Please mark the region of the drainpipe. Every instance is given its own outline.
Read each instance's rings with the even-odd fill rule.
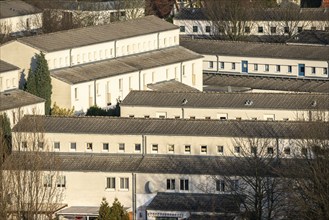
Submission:
[[[94,80],[94,106],[96,106],[97,105],[96,100],[96,80]]]
[[[219,57],[220,56],[216,55],[216,72],[219,73]]]
[[[140,69],[138,75],[139,73],[139,90],[141,91],[142,90],[141,87],[141,71]]]
[[[279,157],[279,139],[278,138],[274,139],[276,140],[276,159],[278,163]]]
[[[160,34],[158,31],[157,36],[157,48],[159,51],[160,47],[160,41],[159,36],[160,38]]]
[[[327,76],[329,79],[329,61],[327,61]]]
[[[117,42],[115,39],[114,44],[114,58],[118,57],[117,56],[117,48],[116,50],[117,46],[116,48]]]
[[[72,65],[72,57],[71,59],[72,55],[72,47],[69,51],[69,67],[73,66]]]
[[[136,214],[137,214],[136,210],[137,212],[136,207],[136,174],[134,173],[132,173],[132,206],[133,216],[133,220],[136,220],[137,219]]]
[[[142,154],[144,157],[145,152],[144,151],[145,137],[145,135],[142,135],[142,141],[141,148]]]
[[[147,153],[147,136],[144,136],[143,147],[143,155],[144,157]]]
[[[183,63],[181,61],[180,70],[180,82],[182,83],[183,67]]]

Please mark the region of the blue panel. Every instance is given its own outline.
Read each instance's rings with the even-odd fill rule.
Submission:
[[[248,61],[243,61],[241,62],[242,66],[242,73],[248,73]]]
[[[305,76],[305,64],[298,64],[298,76],[302,77]]]

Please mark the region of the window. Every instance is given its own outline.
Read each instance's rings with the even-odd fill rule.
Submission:
[[[264,120],[270,121],[274,121],[275,119],[275,115],[273,114],[267,114],[269,115],[264,115]]]
[[[70,150],[75,151],[76,151],[76,142],[72,142],[71,144],[70,142]]]
[[[59,151],[60,149],[60,142],[54,142],[54,149],[55,151]]]
[[[153,153],[157,153],[158,151],[158,144],[152,144],[152,151]]]
[[[125,144],[123,143],[119,143],[119,150],[120,152],[124,152],[125,150]]]
[[[175,179],[167,179],[167,190],[175,190]]]
[[[329,26],[326,26],[325,29],[325,31],[329,31]]]
[[[22,141],[21,145],[23,149],[27,149],[27,142],[26,141]]]
[[[209,68],[212,69],[213,67],[213,61],[209,61]]]
[[[258,64],[254,64],[254,71],[258,71]]]
[[[251,120],[255,120],[253,121],[257,120],[257,117],[252,117]]]
[[[267,64],[265,64],[265,67],[264,69],[267,73],[269,70],[269,65]]]
[[[258,33],[263,33],[264,31],[262,26],[258,26]]]
[[[92,151],[93,147],[93,144],[92,143],[88,143],[86,144],[86,148],[88,151]]]
[[[288,67],[288,73],[291,73],[292,71],[292,66],[290,64]]]
[[[276,32],[276,27],[272,27],[270,28],[271,34],[275,34]]]
[[[185,145],[185,153],[190,153],[191,151],[191,146],[189,145]]]
[[[109,151],[109,143],[103,143],[103,151]]]
[[[75,97],[75,100],[78,100],[78,88],[75,88],[74,91],[75,96],[74,94]]]
[[[52,187],[52,175],[47,174],[43,176],[43,183],[44,187]]]
[[[306,147],[302,147],[301,150],[301,154],[303,155],[307,155],[308,153],[308,149]]]
[[[180,32],[185,32],[185,26],[180,26]]]
[[[242,120],[242,118],[240,117],[236,117],[236,120]]]
[[[219,154],[220,152],[222,154],[224,151],[224,146],[217,146],[217,150]]]
[[[235,153],[239,154],[240,152],[240,146],[235,146],[234,149],[234,153]]]
[[[168,147],[168,152],[170,153],[174,153],[174,144],[169,144]]]
[[[169,78],[169,69],[166,69],[166,80],[170,79]]]
[[[236,67],[235,63],[232,63],[232,70],[235,70],[236,68]]]
[[[206,33],[210,33],[211,31],[211,30],[210,26],[206,26]]]
[[[298,27],[298,33],[302,32],[303,31],[303,27]]]
[[[115,177],[107,177],[106,189],[111,189],[115,190],[116,188],[116,184]]]
[[[281,69],[280,65],[276,65],[276,72],[280,72],[281,70]]]
[[[230,183],[230,187],[231,191],[237,191],[239,188],[239,180],[231,180],[229,181]]]
[[[315,28],[317,27],[313,26],[312,25],[311,30],[315,31],[317,29]]]
[[[189,116],[191,117],[189,118],[194,120],[195,118],[195,116]]]
[[[216,180],[216,191],[220,192],[224,192],[225,190],[225,181],[223,180]]]
[[[326,75],[328,74],[328,69],[327,68],[323,68],[323,74]]]
[[[222,113],[224,114],[218,114],[217,117],[218,119],[223,120],[227,120],[228,116],[226,113]]]
[[[248,26],[246,27],[245,28],[245,33],[250,33],[250,27]]]
[[[274,151],[273,147],[268,147],[267,150],[267,154],[273,154],[274,152]]]
[[[38,147],[41,151],[44,147],[44,142],[40,141],[38,141]]]
[[[129,118],[134,118],[134,115],[129,115]]]
[[[150,118],[150,116],[148,115],[144,115],[144,118]]]
[[[129,188],[129,178],[120,178],[120,189],[128,190]]]
[[[206,120],[210,120],[212,118],[208,116],[205,117]]]
[[[187,191],[189,190],[189,180],[187,179],[180,179],[180,190]]]
[[[194,34],[196,32],[198,32],[198,26],[193,26],[193,30]]]
[[[289,27],[284,27],[284,33],[289,33]]]
[[[62,175],[60,175],[56,180],[56,186],[59,187],[65,187],[66,185],[66,176]]]
[[[201,153],[206,154],[207,152],[207,147],[208,146],[204,145],[202,146],[201,147]]]
[[[179,119],[181,117],[179,116],[174,116],[175,119]]]
[[[289,155],[290,155],[291,151],[289,147],[285,147],[287,148],[284,148],[284,154]]]
[[[251,154],[256,155],[257,153],[257,147],[253,146],[251,148]]]
[[[316,74],[316,68],[315,67],[311,67],[311,70],[312,74]]]
[[[141,151],[141,144],[135,144],[135,151]]]
[[[224,66],[224,62],[220,62],[220,68],[223,69],[224,69],[225,65]]]
[[[283,121],[289,121],[289,118],[283,118]]]
[[[123,87],[123,79],[119,79],[119,90],[122,91]]]

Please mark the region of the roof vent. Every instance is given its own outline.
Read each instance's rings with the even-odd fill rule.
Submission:
[[[315,101],[312,101],[311,105],[312,107],[316,107],[317,105],[317,101],[313,100]]]
[[[245,103],[246,106],[251,106],[253,103],[253,101],[251,100],[246,100]]]
[[[183,99],[181,104],[184,105],[186,105],[188,101],[187,99]]]

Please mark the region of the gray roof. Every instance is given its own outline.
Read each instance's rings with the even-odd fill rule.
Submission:
[[[6,72],[16,70],[20,69],[18,67],[8,63],[2,60],[0,60],[0,74]]]
[[[224,87],[228,86],[239,87],[246,87],[254,89],[269,90],[289,91],[296,92],[310,92],[325,93],[329,93],[329,79],[304,79],[288,77],[276,77],[256,76],[237,74],[218,74],[208,73],[203,74],[203,78],[204,90],[209,91],[217,91],[217,87]]]
[[[173,79],[171,80],[158,82],[153,84],[148,84],[147,87],[152,90],[155,91],[172,91],[189,92],[193,91],[196,92],[200,91],[195,88],[184,84]]]
[[[177,119],[162,119],[154,118],[150,119],[140,118],[95,117],[77,117],[35,116],[30,115],[23,118],[19,122],[12,130],[16,132],[35,132],[58,133],[91,134],[114,135],[152,135],[169,136],[173,135],[178,136],[202,136],[225,137],[271,138],[285,138],[289,139],[312,138],[316,138],[325,139],[329,137],[329,123],[327,122],[279,121],[251,121],[221,120],[199,120]],[[36,124],[39,126],[26,126],[26,125]],[[308,132],[311,130],[316,132]]]
[[[184,104],[184,108],[223,108],[246,109],[275,109],[304,110],[329,110],[329,94],[287,93],[227,93],[205,92],[172,92],[168,91],[164,92],[148,91],[131,91],[126,97],[121,104],[121,106],[138,106],[161,107],[171,107],[182,108],[182,100],[186,99],[188,103]],[[247,100],[251,101],[252,105],[246,105]]]
[[[84,64],[77,66],[54,70],[51,71],[51,76],[71,84],[75,84],[79,83],[108,77],[117,75],[156,67],[181,62],[187,61],[199,58],[202,58],[202,56],[184,48],[179,46],[144,53],[135,55],[126,56],[114,59],[110,59],[97,62],[93,63]]]
[[[117,40],[127,38],[148,34],[177,29],[178,27],[155,16],[147,16],[145,17],[126,21],[116,22],[104,25],[92,26],[81,28],[40,35],[22,38],[18,39],[18,41],[46,52],[50,52],[79,47],[95,44]]]
[[[328,61],[329,59],[329,46],[317,46],[301,45],[279,44],[262,43],[252,42],[240,42],[212,40],[198,39],[190,39],[182,38],[180,41],[180,45],[187,48],[200,54],[207,55],[237,56],[242,57],[257,57],[266,58],[289,59],[309,60]]]
[[[41,13],[41,10],[23,1],[17,0],[8,0],[4,1],[0,1],[0,19],[5,18],[20,16],[31,14]]]
[[[243,197],[235,194],[221,194],[199,193],[172,193],[158,192],[151,202],[146,208],[147,210],[168,211],[181,211],[198,213],[202,212],[216,214],[223,213],[238,213],[240,210],[240,205],[238,201],[242,202]]]
[[[317,31],[309,30],[305,30],[294,37],[287,41],[288,44],[297,44],[316,45],[329,45],[329,31],[323,31],[315,30]]]
[[[289,19],[290,20],[296,20],[319,21],[327,21],[329,18],[329,10],[322,8],[308,8],[296,9],[299,10],[298,16],[296,12],[289,13],[290,7],[289,9],[285,8],[270,8],[266,9],[251,9],[246,16],[250,16],[250,20],[257,21],[280,21]],[[173,18],[176,20],[210,20],[208,16],[205,8],[184,8]],[[229,14],[222,14],[221,18],[218,14],[218,18],[227,19],[229,19],[231,15]]]
[[[73,206],[69,207],[62,209],[55,214],[64,215],[76,214],[83,215],[89,215],[98,216],[99,212],[99,208],[98,206],[92,207],[94,206]]]
[[[0,101],[1,105],[0,106],[0,111],[3,111],[7,110],[21,107],[40,103],[44,103],[45,101],[44,99],[40,98],[22,90],[16,89],[7,91],[0,93]]]

